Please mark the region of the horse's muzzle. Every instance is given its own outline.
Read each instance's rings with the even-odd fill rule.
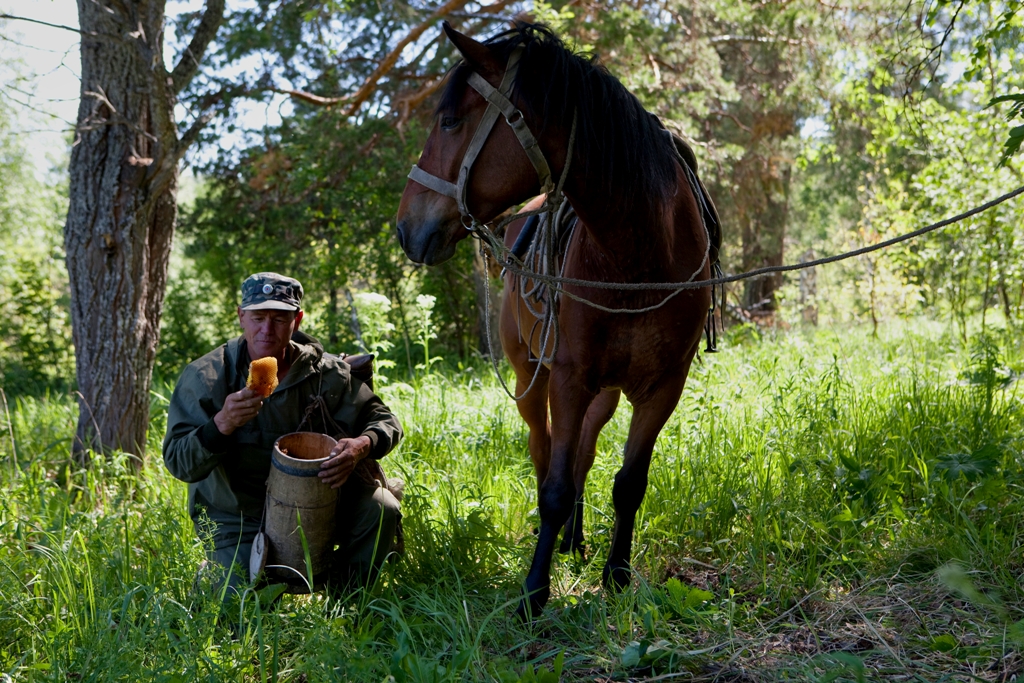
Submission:
[[[445,238],[445,231],[438,221],[432,221],[416,226],[409,220],[399,220],[397,224],[398,239],[405,253],[413,262],[429,265],[436,265],[449,259],[454,253],[454,249]]]

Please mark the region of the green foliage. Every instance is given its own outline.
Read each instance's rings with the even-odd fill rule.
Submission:
[[[241,600],[223,601],[198,569],[204,553],[185,511],[184,485],[169,478],[158,456],[166,402],[156,401],[148,461],[139,477],[126,456],[97,461],[82,471],[65,459],[76,409],[69,400],[21,398],[12,407],[13,437],[0,429],[0,666],[16,680],[120,679],[245,680],[564,681],[604,678],[623,680],[742,670],[769,680],[880,680],[893,674],[939,681],[1000,661],[1005,643],[1018,643],[1024,594],[1019,585],[1022,502],[1015,493],[1024,481],[1024,423],[1017,383],[985,368],[1020,367],[1024,352],[1016,334],[995,335],[971,348],[936,324],[882,327],[877,341],[864,329],[764,334],[756,344],[728,344],[694,368],[682,401],[658,441],[634,543],[634,585],[618,597],[603,592],[599,583],[612,525],[611,487],[630,422],[625,404],[602,434],[584,508],[588,561],[555,559],[551,604],[537,629],[523,627],[510,618],[534,544],[536,494],[523,423],[484,365],[457,374],[435,371],[412,388],[395,381],[380,391],[402,419],[408,438],[383,464],[407,482],[403,507],[407,555],[387,567],[377,587],[341,601],[286,595],[270,610],[271,593],[248,591]]]
[[[209,352],[240,333],[235,309],[238,293],[221,294],[217,284],[190,261],[177,268],[172,267],[164,303],[164,309],[161,321],[161,334],[154,371],[154,384],[175,381],[185,365]]]
[[[1004,144],[1004,149],[1000,161],[1000,165],[1006,165],[1012,155],[1018,152],[1024,140],[1024,123],[1011,129]],[[1015,118],[1024,119],[1024,93],[1015,93],[994,98],[989,102],[989,107],[1005,102],[1013,102],[1006,117],[1010,122]]]
[[[192,241],[185,251],[215,286],[218,298],[234,302],[240,282],[251,273],[266,270],[288,273],[304,282],[306,308],[318,313],[305,324],[326,339],[351,339],[339,295],[347,289],[365,289],[368,282],[379,283],[392,300],[404,277],[392,225],[407,168],[409,151],[394,132],[378,121],[353,129],[328,110],[302,120],[287,121],[278,133],[280,141],[245,151],[243,168],[210,168],[207,191],[196,200],[195,208],[183,218],[182,231]]]
[[[986,445],[971,453],[957,453],[940,456],[935,463],[935,468],[938,473],[949,482],[953,482],[962,477],[966,481],[973,482],[990,475],[996,471],[1000,453],[998,447],[991,444]]]
[[[50,390],[67,391],[73,386],[74,368],[67,276],[63,263],[62,224],[67,205],[65,180],[54,175],[39,179],[24,146],[24,139],[13,132],[16,113],[0,101],[0,387],[5,387],[8,395],[31,394],[38,395]]]
[[[991,17],[995,21],[983,33],[974,40],[974,48],[971,55],[971,68],[968,73],[974,77],[986,69],[990,69],[994,58],[999,59],[1006,50],[1018,50],[1024,35],[1024,4],[1017,0],[1011,0],[997,5],[983,6],[991,12]],[[1024,120],[1024,92],[1018,92],[991,98],[988,108],[1010,101],[1011,105],[1006,115],[1007,120],[1011,122],[1016,118]],[[1024,139],[1024,124],[1010,129],[1004,144],[999,166],[1006,166],[1011,156],[1018,152]]]
[[[844,226],[844,231],[818,233],[818,252],[833,252],[877,242],[954,215],[981,204],[1019,185],[1019,170],[1007,163],[995,169],[991,152],[1005,135],[999,122],[985,106],[994,93],[1021,87],[1021,58],[1015,43],[985,31],[993,25],[995,4],[970,5],[961,18],[963,33],[952,33],[943,69],[965,74],[965,78],[943,81],[941,73],[909,94],[897,90],[905,73],[893,68],[893,56],[880,45],[877,59],[866,59],[859,78],[847,78],[834,99],[828,120],[831,130],[805,158],[808,179],[821,175],[822,187],[807,186],[800,210]],[[913,313],[924,308],[948,314],[966,341],[968,320],[979,311],[1007,320],[1021,321],[1019,287],[1024,244],[1016,227],[1024,216],[1020,202],[1012,202],[911,242],[834,267],[818,296],[833,317],[855,316],[875,321]],[[844,311],[827,302],[853,298],[854,311]]]

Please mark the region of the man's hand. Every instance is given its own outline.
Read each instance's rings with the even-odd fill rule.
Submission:
[[[348,479],[358,462],[369,455],[372,444],[368,436],[360,436],[355,438],[341,439],[331,451],[329,459],[321,465],[321,470],[318,475],[323,483],[327,484],[336,489],[343,485]]]
[[[248,388],[243,389],[227,396],[223,407],[214,417],[214,421],[219,431],[224,435],[228,435],[254,418],[257,414],[263,403],[262,397]]]

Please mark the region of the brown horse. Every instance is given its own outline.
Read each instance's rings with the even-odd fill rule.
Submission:
[[[710,238],[702,219],[700,198],[665,130],[614,77],[591,61],[573,53],[545,27],[519,22],[510,30],[482,44],[444,25],[445,32],[464,58],[450,76],[437,109],[437,120],[401,198],[397,226],[400,243],[411,260],[432,265],[446,261],[474,226],[552,187],[570,161],[563,190],[580,220],[564,253],[563,276],[585,280],[624,283],[682,282],[710,277]],[[603,575],[605,586],[619,590],[628,585],[635,517],[646,491],[650,461],[657,436],[678,403],[712,301],[710,288],[685,291],[650,313],[607,313],[572,298],[571,294],[607,308],[645,309],[663,301],[668,291],[622,291],[567,284],[557,308],[558,344],[543,349],[531,311],[508,275],[501,313],[501,344],[517,375],[517,393],[523,393],[533,380],[539,358],[551,357],[517,407],[530,428],[529,447],[537,477],[541,526],[519,613],[524,619],[539,614],[549,596],[551,562],[559,530],[566,525],[566,547],[583,547],[580,501],[600,430],[612,418],[622,392],[634,407],[622,465],[614,480],[615,527]],[[523,225],[511,225],[504,243],[512,245]]]

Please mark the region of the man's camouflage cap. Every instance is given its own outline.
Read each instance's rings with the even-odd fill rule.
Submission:
[[[301,309],[300,301],[303,296],[303,289],[301,283],[295,279],[272,272],[261,272],[249,276],[242,284],[241,290],[242,294],[241,310],[280,310],[297,311]]]

